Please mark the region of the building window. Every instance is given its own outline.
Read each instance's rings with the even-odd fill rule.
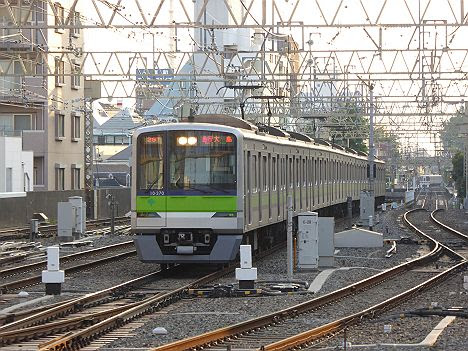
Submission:
[[[60,3],[56,2],[54,5],[55,13],[55,31],[58,33],[63,33],[63,28],[61,28],[64,24],[64,9]]]
[[[74,89],[79,89],[79,88],[81,85],[80,68],[81,68],[80,64],[76,63],[73,63],[72,66],[71,84],[71,88]]]
[[[81,134],[80,136],[81,130],[81,117],[79,114],[73,113],[71,114],[72,120],[71,126],[72,128],[71,133],[72,137],[72,141],[76,141],[80,140]]]
[[[55,170],[55,190],[65,190],[65,168],[59,167],[58,166]]]
[[[6,174],[5,187],[5,191],[8,192],[12,192],[13,190],[13,168],[6,168]]]
[[[64,61],[57,57],[55,59],[55,80],[56,86],[63,86],[65,83],[65,74],[64,65],[65,67]]]
[[[122,144],[122,145],[130,143],[129,142],[128,137],[123,135],[116,135],[114,140],[115,144]]]
[[[56,135],[56,139],[61,140],[65,138],[65,115],[62,113],[56,113],[55,116],[55,125]]]
[[[75,27],[70,28],[70,32],[71,36],[76,37],[74,38],[79,37],[80,33],[80,29],[79,27],[81,24],[80,17],[80,13],[76,11],[75,11],[71,17],[70,20],[71,21],[70,24]]]
[[[14,130],[19,131],[27,130],[31,130],[32,128],[32,120],[31,115],[14,115]]]
[[[80,183],[81,169],[79,168],[72,168],[71,171],[71,183],[72,189],[80,189]]]
[[[33,164],[34,170],[33,181],[34,185],[43,185],[44,183],[44,157],[34,157]]]

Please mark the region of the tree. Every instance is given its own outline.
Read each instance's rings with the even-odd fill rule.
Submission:
[[[458,151],[454,156],[452,159],[453,169],[452,173],[452,177],[455,182],[455,187],[457,191],[458,195],[458,197],[462,197],[462,198],[466,197],[466,187],[464,173],[464,156],[462,152]]]
[[[457,115],[450,118],[449,120],[442,123],[442,129],[440,133],[440,139],[442,143],[444,150],[448,152],[450,156],[456,154],[458,150],[463,150],[463,139],[459,135],[461,126],[466,118],[461,113],[457,113]]]

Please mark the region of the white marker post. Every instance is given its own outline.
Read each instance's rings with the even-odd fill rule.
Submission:
[[[239,289],[255,289],[255,282],[257,279],[257,268],[252,268],[252,256],[251,245],[240,245],[240,268],[236,268],[235,274],[236,278],[239,282]]]
[[[287,271],[288,279],[291,280],[293,279],[293,248],[292,225],[292,221],[293,209],[292,196],[288,194],[287,201]]]
[[[59,246],[52,246],[47,248],[47,270],[42,270],[42,282],[45,283],[46,289],[46,295],[60,295],[61,291],[61,286],[64,281],[65,276],[64,271],[59,269]]]

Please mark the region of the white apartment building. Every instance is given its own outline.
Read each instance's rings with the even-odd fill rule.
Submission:
[[[2,136],[0,133],[0,197],[8,196],[21,193],[22,194],[32,190],[33,170],[33,151],[23,151],[22,146],[22,140],[21,136]]]

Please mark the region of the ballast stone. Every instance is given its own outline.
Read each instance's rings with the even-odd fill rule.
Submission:
[[[153,334],[158,335],[164,335],[168,334],[167,328],[166,330],[164,327],[157,327],[152,330],[152,332]]]
[[[18,297],[28,297],[29,295],[29,293],[25,291],[21,291],[18,293]]]

